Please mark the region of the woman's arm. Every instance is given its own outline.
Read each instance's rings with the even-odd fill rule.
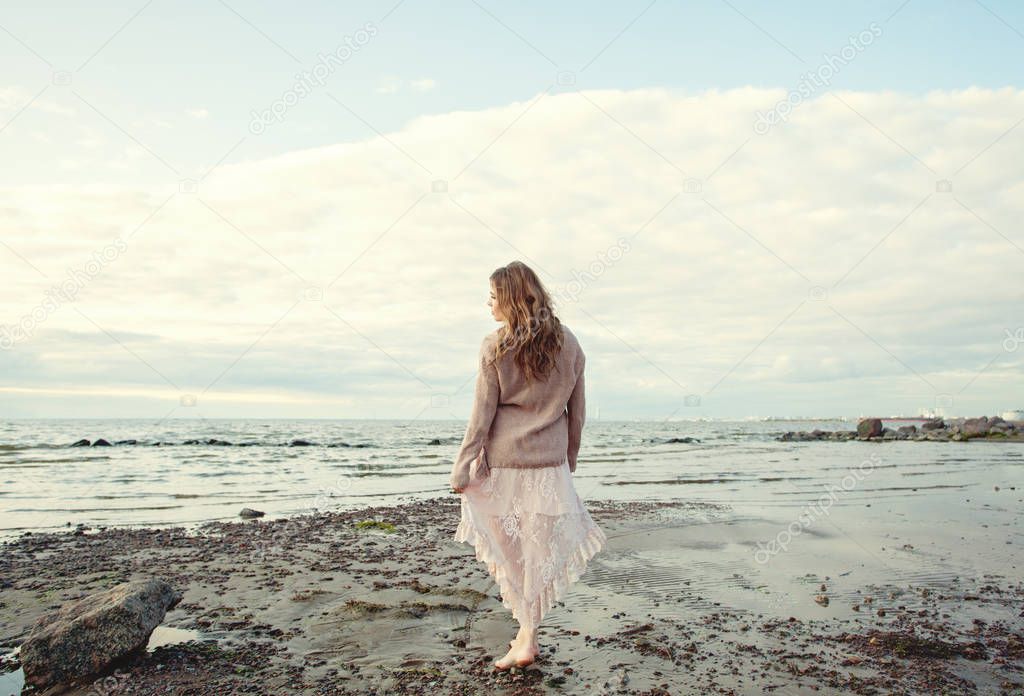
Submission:
[[[473,407],[461,447],[453,465],[450,480],[451,487],[459,493],[469,483],[471,464],[479,455],[490,429],[499,400],[499,384],[496,366],[489,355],[488,342],[489,337],[485,337],[481,344],[479,355],[479,370],[477,376]]]
[[[585,356],[581,351],[578,366],[578,377],[574,388],[567,403],[568,425],[568,448],[567,455],[570,471],[575,473],[578,453],[580,447],[582,431],[585,421],[585,382],[584,378]]]

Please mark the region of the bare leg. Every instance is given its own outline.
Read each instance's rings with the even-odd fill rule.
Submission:
[[[536,626],[531,630],[525,629],[521,626],[516,638],[515,642],[520,648],[527,649],[536,658],[539,653],[538,632]]]
[[[532,636],[529,635],[529,631],[527,631],[521,626],[515,638],[509,642],[509,647],[514,647],[518,645],[521,645],[526,641],[533,644],[535,648],[535,652],[539,650],[537,642],[537,633],[535,630]]]
[[[542,542],[533,538],[528,534],[524,534],[520,540],[523,562],[520,569],[521,600],[525,602],[516,612],[520,625],[519,631],[516,637],[510,644],[510,649],[504,658],[494,664],[499,669],[506,669],[513,665],[524,666],[533,662],[539,656],[538,627],[542,617],[540,596],[541,576],[538,560],[543,558],[544,549],[536,547]]]

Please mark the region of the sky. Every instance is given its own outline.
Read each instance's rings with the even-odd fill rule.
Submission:
[[[587,354],[588,418],[661,420],[787,416],[915,415],[924,409],[974,416],[1023,407],[1024,133],[1024,6],[1011,2],[687,2],[593,3],[402,2],[150,2],[46,3],[0,8],[0,253],[0,417],[287,418],[465,419],[470,411],[479,340],[496,327],[486,305],[490,272],[517,259],[536,269]]]

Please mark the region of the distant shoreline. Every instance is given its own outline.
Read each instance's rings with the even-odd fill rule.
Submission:
[[[1024,425],[1017,421],[1007,421],[998,416],[950,419],[936,418],[924,419],[920,429],[915,425],[903,425],[894,430],[885,426],[886,419],[876,418],[866,418],[859,421],[855,431],[828,431],[817,429],[810,431],[789,431],[775,438],[785,442],[823,440],[846,441],[895,441],[899,440],[922,441],[944,441],[963,442],[974,440],[1009,442],[1024,442]],[[889,422],[906,422],[911,419],[890,419]]]

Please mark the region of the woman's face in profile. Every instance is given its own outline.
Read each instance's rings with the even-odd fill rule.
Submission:
[[[491,311],[492,317],[499,322],[504,321],[504,317],[498,306],[494,285],[492,283],[490,287],[490,295],[487,303]]]

